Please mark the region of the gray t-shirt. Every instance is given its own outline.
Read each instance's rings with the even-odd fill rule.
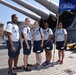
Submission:
[[[64,41],[64,35],[68,33],[67,32],[66,29],[62,29],[64,28],[61,29],[57,29],[55,32],[56,41],[58,42],[59,41]]]
[[[36,29],[35,27],[32,31],[33,37],[34,35],[34,40],[37,41],[41,40],[42,37],[41,36],[42,32],[43,34],[43,29],[39,27],[39,28]]]
[[[6,28],[6,32],[8,32],[12,34],[11,37],[12,37],[12,41],[14,41],[18,42],[19,40],[19,27],[15,24],[9,23]],[[8,38],[7,37],[7,39],[8,39]]]
[[[25,33],[27,37],[26,36],[27,40],[31,40],[32,36],[30,28],[31,27],[25,26],[22,31],[24,35]]]
[[[50,28],[46,28],[48,29],[44,29],[44,40],[47,40],[49,37],[49,35],[53,35],[52,29]]]

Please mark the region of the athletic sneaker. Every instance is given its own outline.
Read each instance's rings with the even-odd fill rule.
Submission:
[[[63,64],[63,61],[62,60],[58,60],[57,63],[59,64]]]
[[[31,68],[30,70],[27,66],[25,69],[24,67],[24,71],[31,71]]]
[[[13,67],[13,70],[18,70],[23,68],[21,67],[16,66],[18,67]]]
[[[63,64],[63,60],[62,61],[61,59],[60,64]]]
[[[45,66],[47,62],[46,60],[43,64],[42,62],[42,66]]]
[[[14,73],[10,71],[9,70],[8,75],[17,75],[17,73]]]
[[[60,63],[60,60],[59,60],[55,63]]]
[[[31,64],[27,64],[27,66],[33,66]]]
[[[42,65],[38,64],[40,63],[35,63],[37,64],[35,65],[37,69],[41,69]]]
[[[45,62],[47,63],[43,66],[47,68],[48,67],[52,66],[53,65],[49,62]]]

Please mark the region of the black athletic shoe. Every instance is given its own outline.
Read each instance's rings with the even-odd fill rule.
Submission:
[[[31,71],[31,68],[30,70],[27,66],[25,69],[24,67],[24,71]]]
[[[18,67],[13,67],[13,70],[18,70],[23,68],[21,67],[16,66]]]
[[[31,64],[27,64],[27,66],[33,66]]]

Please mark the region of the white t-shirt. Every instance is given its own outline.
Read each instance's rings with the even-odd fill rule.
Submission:
[[[25,26],[22,31],[24,35],[25,33],[27,37],[27,40],[31,40],[32,36],[30,28],[31,27]]]
[[[52,29],[50,28],[46,28],[48,29],[44,29],[44,40],[47,40],[49,37],[49,35],[53,35]]]
[[[43,29],[39,27],[40,28],[34,28],[32,31],[33,36],[34,34],[34,40],[37,41],[42,40],[42,36],[41,36],[43,32]]]
[[[17,25],[18,24],[10,23],[9,23],[6,28],[6,32],[10,32],[12,34],[11,38],[12,36],[12,41],[18,42],[19,40],[19,29]]]
[[[65,29],[57,29],[55,32],[56,41],[58,42],[59,41],[64,41],[64,35],[68,33],[67,32]]]

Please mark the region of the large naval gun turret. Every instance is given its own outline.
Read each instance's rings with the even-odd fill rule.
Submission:
[[[23,0],[11,0],[13,1],[28,9],[32,11],[38,15],[41,16],[40,25],[42,27],[43,27],[43,23],[46,21],[50,24],[50,28],[54,29],[56,25],[56,17],[52,14],[48,12],[46,12],[46,11],[39,8]]]
[[[46,7],[47,9],[56,14],[58,14],[58,4],[57,4],[51,0],[50,1],[46,0],[42,1],[44,0],[34,0],[37,2]]]
[[[24,10],[21,8],[8,2],[4,0],[0,0],[0,3],[13,9],[25,15],[30,17],[31,18],[35,20],[40,21],[41,17],[37,15],[34,13],[26,12],[28,11]]]
[[[45,11],[44,10],[37,7],[29,3],[24,0],[11,0],[13,1],[28,9],[32,11],[42,17],[42,18],[47,19],[49,17],[49,13]]]

